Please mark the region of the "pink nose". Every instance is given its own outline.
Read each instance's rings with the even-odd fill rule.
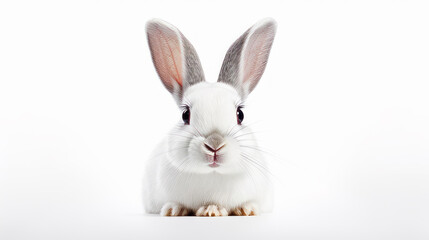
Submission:
[[[214,153],[222,148],[225,144],[223,136],[221,134],[214,132],[207,137],[204,142],[204,145],[206,149]]]
[[[216,147],[218,148],[214,148],[209,145],[206,143],[204,143],[205,148],[210,151],[215,153],[225,146],[225,144],[221,144],[223,145]]]

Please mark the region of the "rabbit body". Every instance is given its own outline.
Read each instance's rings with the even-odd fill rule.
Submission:
[[[271,186],[267,186],[263,187],[262,184],[256,185],[250,177],[246,174],[228,175],[224,175],[214,172],[210,174],[203,174],[181,173],[178,169],[173,166],[169,165],[170,157],[161,157],[157,158],[153,158],[146,168],[145,188],[145,208],[148,213],[160,213],[162,206],[167,203],[172,202],[180,203],[191,210],[195,212],[202,206],[209,204],[216,204],[225,208],[229,211],[246,203],[251,202],[256,204],[261,207],[261,212],[267,212],[271,211]],[[162,151],[167,147],[168,141],[164,140],[157,148]]]

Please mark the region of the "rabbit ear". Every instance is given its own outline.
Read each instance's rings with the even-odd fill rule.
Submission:
[[[195,50],[191,44],[177,28],[168,23],[158,19],[147,21],[146,27],[147,37],[154,65],[159,76],[164,85],[173,96],[178,104],[181,103],[183,92],[191,85],[204,81],[204,76],[200,61]]]
[[[259,81],[265,69],[276,31],[276,22],[272,19],[264,19],[255,24],[249,29],[238,39],[237,39],[229,49],[226,55],[219,75],[218,82],[223,82],[234,86],[244,98],[253,90]]]

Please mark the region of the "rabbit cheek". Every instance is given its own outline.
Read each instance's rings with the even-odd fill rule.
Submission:
[[[228,168],[229,171],[236,171],[239,164],[239,157],[240,155],[238,142],[233,139],[227,137],[226,139],[225,137],[225,147],[219,152],[219,156],[218,161],[219,162],[223,165]]]

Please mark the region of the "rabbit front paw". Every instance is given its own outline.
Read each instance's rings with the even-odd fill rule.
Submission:
[[[251,216],[258,215],[259,211],[257,205],[253,203],[246,203],[244,204],[231,210],[230,214],[236,216]]]
[[[199,208],[196,213],[196,216],[215,217],[218,216],[228,216],[228,211],[224,208],[220,206],[214,205],[207,205]]]
[[[165,204],[164,204],[161,210],[160,215],[163,216],[187,216],[189,215],[191,211],[182,205],[177,203],[169,202]]]

